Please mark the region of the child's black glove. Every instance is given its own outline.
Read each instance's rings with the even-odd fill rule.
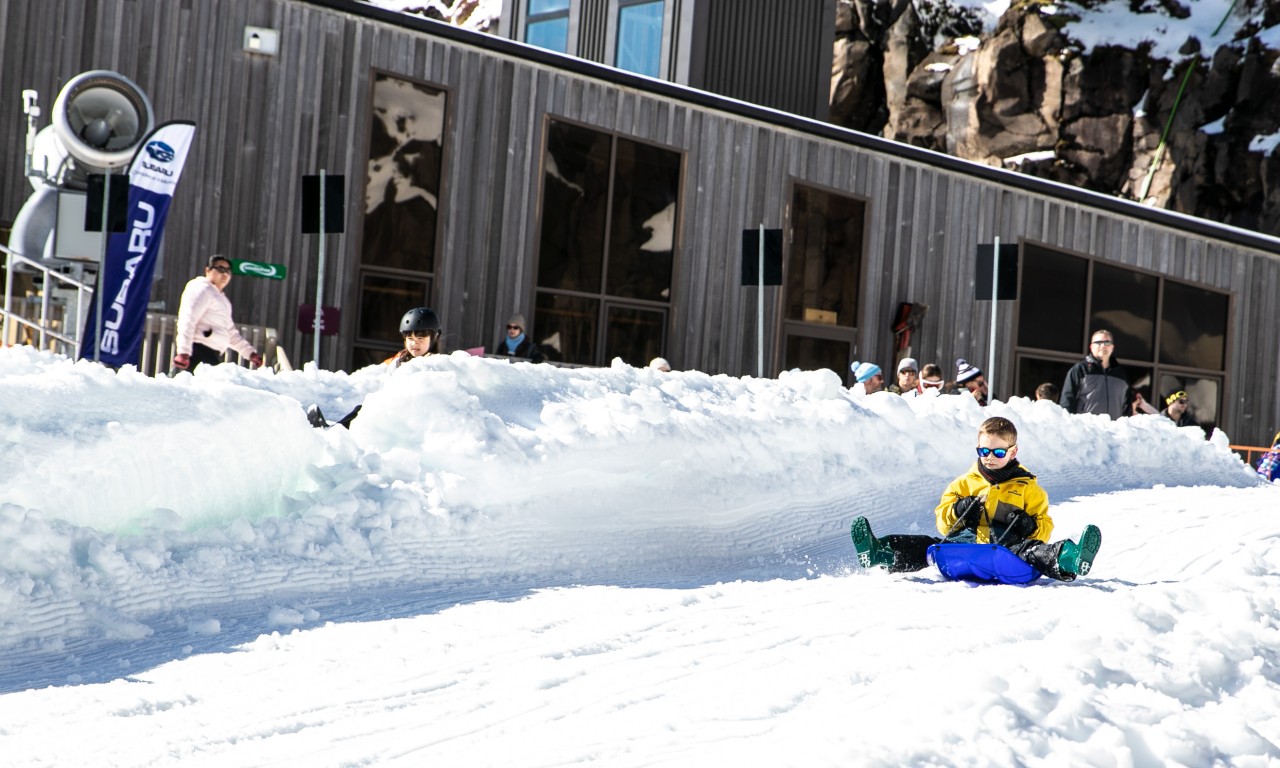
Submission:
[[[960,498],[953,504],[958,523],[964,528],[977,531],[982,515],[985,511],[985,503],[983,499],[973,496]]]
[[[1007,533],[1018,539],[1026,539],[1031,538],[1036,531],[1037,527],[1036,520],[1030,515],[1024,512],[1016,512],[1010,518],[1007,530]]]

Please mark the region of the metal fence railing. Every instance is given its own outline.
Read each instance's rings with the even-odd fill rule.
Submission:
[[[0,310],[0,343],[5,346],[28,345],[75,358],[79,347],[79,336],[84,325],[94,287],[17,253],[0,243],[0,249],[5,255],[4,307]],[[153,376],[172,375],[172,357],[176,351],[176,315],[147,313],[138,370]],[[278,334],[275,328],[237,323],[240,334],[260,352],[268,365],[288,365],[277,345]],[[14,296],[15,266],[40,277],[39,289]],[[223,360],[247,367],[250,361],[229,349]]]

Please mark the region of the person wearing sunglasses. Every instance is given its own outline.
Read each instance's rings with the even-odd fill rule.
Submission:
[[[1064,379],[1059,404],[1071,413],[1107,414],[1113,420],[1133,413],[1135,398],[1134,391],[1129,385],[1126,371],[1114,355],[1115,345],[1113,335],[1108,329],[1097,329],[1090,335],[1089,350],[1084,359],[1072,366]]]
[[[402,317],[399,327],[403,343],[403,349],[381,363],[394,370],[405,363],[417,358],[431,355],[443,331],[439,317],[432,309],[425,307],[417,307],[406,312]],[[347,414],[336,422],[328,422],[318,404],[310,404],[306,411],[308,420],[314,428],[326,428],[336,424],[347,428],[362,409],[362,404],[358,404]]]
[[[231,279],[232,265],[227,257],[216,254],[208,259],[203,275],[194,278],[185,286],[180,300],[176,331],[176,345],[177,353],[173,359],[173,367],[178,370],[190,370],[201,364],[220,364],[225,351],[230,348],[249,359],[252,368],[261,367],[263,358],[252,345],[241,336],[232,317],[232,305],[224,292]]]
[[[895,383],[886,387],[886,391],[899,394],[915,391],[919,382],[919,368],[916,358],[906,357],[899,361],[896,372],[896,379]]]
[[[920,370],[916,386],[910,390],[902,392],[902,396],[908,398],[922,396],[931,391],[941,394],[945,393],[945,383],[941,367],[934,363],[924,364]]]
[[[1179,427],[1200,427],[1199,423],[1189,414],[1189,400],[1187,392],[1181,390],[1171,394],[1165,399],[1166,407],[1159,413],[1169,418]]]
[[[544,362],[545,357],[536,344],[525,333],[526,326],[524,316],[516,312],[508,321],[506,325],[506,335],[495,344],[495,355],[524,358],[536,363]]]
[[[856,517],[850,529],[861,566],[882,567],[892,572],[918,571],[928,566],[927,548],[943,542],[969,542],[1001,544],[1041,574],[1060,581],[1070,581],[1089,572],[1102,542],[1098,527],[1087,524],[1078,541],[1064,540],[1048,544],[1055,524],[1050,516],[1048,496],[1031,473],[1018,462],[1017,427],[1005,417],[986,418],[978,430],[975,466],[947,486],[935,511],[935,524],[942,537],[900,534],[876,538],[866,517]]]

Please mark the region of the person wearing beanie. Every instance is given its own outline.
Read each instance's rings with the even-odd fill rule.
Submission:
[[[956,361],[957,369],[956,384],[960,387],[964,387],[978,402],[980,406],[986,406],[988,389],[984,374],[978,367],[970,364],[965,359],[961,358]]]
[[[1086,525],[1078,539],[1049,542],[1055,525],[1049,513],[1049,498],[1035,476],[1018,462],[1018,430],[1010,420],[996,416],[983,421],[977,435],[977,462],[945,489],[935,510],[935,525],[942,538],[915,534],[897,534],[876,538],[866,517],[855,518],[850,531],[862,567],[881,567],[893,572],[919,571],[928,566],[930,546],[946,547],[946,542],[1000,544],[1041,575],[1064,582],[1089,574],[1100,547],[1102,535],[1095,525]]]
[[[1200,427],[1199,423],[1189,414],[1189,400],[1187,392],[1181,390],[1171,394],[1165,399],[1166,408],[1159,413],[1169,418],[1179,427]]]
[[[1113,335],[1109,330],[1099,329],[1090,334],[1089,351],[1083,360],[1075,364],[1068,372],[1061,390],[1060,405],[1072,413],[1090,413],[1107,415],[1113,420],[1132,414],[1135,401],[1134,390],[1130,387],[1125,369],[1114,356],[1115,345]]]
[[[918,374],[919,368],[916,358],[905,357],[898,364],[896,374],[897,381],[885,389],[896,394],[903,394],[914,391],[917,387],[919,378]]]
[[[543,362],[545,357],[534,343],[525,333],[526,325],[524,315],[515,312],[509,319],[506,326],[506,334],[496,343],[494,351],[495,355],[525,358],[535,363]]]
[[[649,363],[647,367],[650,369],[661,372],[671,372],[671,367],[669,362],[663,357],[654,357]]]
[[[855,393],[859,393],[859,385],[861,385],[861,394],[871,394],[882,389],[884,380],[881,368],[874,363],[853,361],[850,367],[855,379],[855,385],[851,388]]]

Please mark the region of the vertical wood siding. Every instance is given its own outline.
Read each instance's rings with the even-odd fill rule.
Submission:
[[[31,189],[21,174],[24,124],[18,108],[22,88],[39,89],[45,124],[58,90],[71,76],[93,68],[115,69],[139,83],[155,106],[157,120],[190,119],[197,123],[196,142],[171,210],[154,300],[175,312],[182,286],[211,252],[286,265],[288,281],[237,279],[228,291],[240,322],[277,327],[282,345],[295,361],[310,359],[310,340],[295,329],[298,304],[311,302],[316,281],[316,236],[299,234],[300,176],[324,169],[347,180],[346,235],[329,235],[325,302],[344,308],[342,332],[322,345],[324,366],[344,366],[354,332],[360,228],[369,127],[370,78],[375,69],[447,89],[448,98],[435,297],[452,348],[492,345],[510,312],[530,313],[536,267],[543,134],[547,117],[564,118],[671,148],[685,155],[668,355],[677,366],[733,375],[755,374],[756,289],[739,286],[741,229],[784,226],[794,182],[832,188],[868,202],[858,354],[888,367],[893,361],[892,315],[901,300],[929,304],[923,327],[913,338],[914,356],[950,367],[958,356],[986,365],[990,305],[972,300],[977,244],[1026,240],[1230,292],[1232,299],[1224,422],[1236,442],[1261,442],[1280,427],[1280,259],[1274,254],[1053,197],[600,80],[387,23],[288,0],[0,0],[0,151],[5,171],[0,184],[0,221],[11,222]],[[245,25],[272,27],[281,34],[279,56],[266,58],[241,51]],[[766,288],[766,360],[778,366],[780,288]],[[1012,368],[1013,312],[1001,307],[998,354],[1002,368]],[[1009,392],[1013,374],[993,371],[997,392]]]

